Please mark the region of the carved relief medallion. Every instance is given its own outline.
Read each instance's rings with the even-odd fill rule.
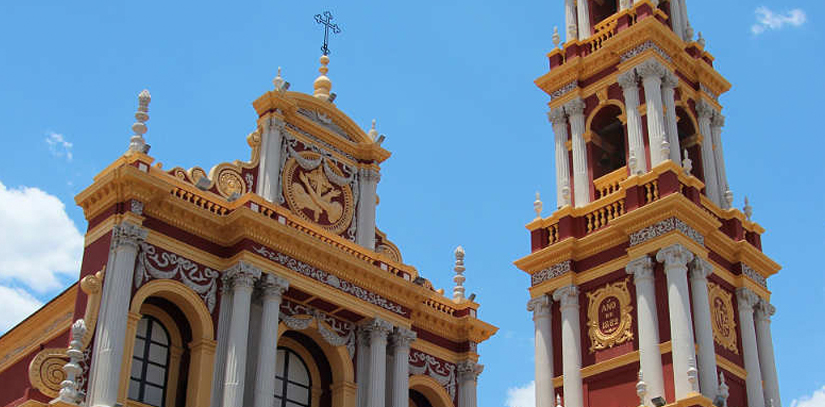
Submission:
[[[300,153],[300,162],[294,157],[290,158],[285,164],[282,177],[284,196],[291,210],[305,220],[315,223],[333,234],[339,234],[346,230],[352,221],[354,206],[351,186],[347,184],[341,185],[330,180],[336,176],[341,178],[345,175],[334,165],[330,166],[315,152],[305,151]],[[333,172],[332,177],[327,172]]]
[[[589,335],[591,343],[589,352],[606,349],[633,339],[632,324],[632,313],[631,296],[627,286],[629,280],[625,280],[609,284],[586,294],[589,300],[588,311],[588,321]]]
[[[734,309],[732,301],[732,293],[728,292],[718,285],[710,282],[708,284],[710,306],[712,317],[712,329],[715,342],[738,355],[736,327],[734,319]]]
[[[229,197],[236,193],[239,195],[244,194],[246,190],[246,186],[241,176],[237,171],[230,169],[222,169],[217,178],[218,182],[217,187],[221,194],[226,197]]]

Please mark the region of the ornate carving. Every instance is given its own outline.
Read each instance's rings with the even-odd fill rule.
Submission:
[[[178,280],[191,289],[201,297],[210,312],[214,310],[216,300],[218,272],[174,253],[169,252],[145,242],[140,245],[134,283],[136,288],[140,288],[144,284],[153,279],[171,279]]]
[[[715,113],[715,108],[711,104],[704,100],[700,100],[695,104],[695,108],[698,114],[700,120],[710,120]],[[705,135],[706,137],[710,137],[710,135]]]
[[[771,304],[763,299],[760,299],[756,306],[755,319],[758,322],[766,322],[770,323],[771,317],[775,314],[776,308]]]
[[[284,196],[290,208],[303,219],[315,223],[334,234],[340,234],[349,227],[353,219],[354,207],[354,199],[351,184],[353,176],[346,177],[335,165],[330,166],[320,154],[307,151],[296,153],[286,162],[283,172],[282,180]]]
[[[299,108],[297,111],[314,122],[320,125],[345,138],[350,141],[353,141],[351,137],[327,115],[323,113],[303,108]]]
[[[366,331],[370,333],[370,338],[381,337],[386,338],[393,328],[392,324],[379,318],[375,318],[363,324],[362,323],[362,328]]]
[[[326,150],[334,151],[339,154],[353,161],[354,162],[358,160],[355,157],[345,152],[321,139],[311,134],[292,124],[287,122],[285,127],[288,129],[300,134],[323,146]],[[284,133],[285,139],[289,139],[293,140],[295,139],[288,134],[290,133]]]
[[[244,194],[246,192],[247,188],[246,184],[238,171],[230,168],[222,169],[217,177],[217,190],[225,197],[229,197],[235,194],[240,195]]]
[[[670,71],[666,71],[662,81],[662,87],[665,88],[675,88],[678,86],[679,82],[678,78],[674,73]]]
[[[479,364],[474,361],[470,360],[466,360],[458,363],[457,368],[459,381],[464,382],[470,380],[477,381],[478,377],[484,370],[484,365]]]
[[[672,58],[663,50],[657,45],[653,42],[649,40],[630,50],[624,53],[620,58],[622,63],[635,57],[641,54],[645,51],[649,49],[653,50],[667,61],[672,63]]]
[[[617,76],[617,83],[624,89],[638,89],[638,76],[635,69],[631,69]]]
[[[572,260],[565,260],[565,261],[555,264],[552,266],[542,270],[536,273],[531,276],[531,285],[534,286],[562,275],[571,271]]]
[[[564,110],[569,116],[584,115],[585,103],[580,97],[575,99],[574,99],[564,105]]]
[[[66,353],[69,359],[68,363],[63,366],[63,370],[67,378],[61,382],[61,387],[57,400],[67,403],[76,404],[80,404],[81,400],[80,389],[78,382],[79,375],[83,373],[83,367],[80,365],[84,355],[82,348],[82,339],[86,332],[86,327],[83,319],[78,319],[72,326],[71,330],[72,334],[72,339]]]
[[[411,375],[426,375],[434,379],[445,389],[452,399],[456,398],[456,375],[457,365],[417,350],[413,349],[410,353],[409,358],[409,370]]]
[[[696,256],[691,264],[691,268],[690,275],[691,280],[696,280],[705,279],[714,272],[711,263],[707,260]]]
[[[264,298],[265,297],[281,297],[284,292],[289,288],[289,281],[281,277],[270,274],[265,274],[261,277],[259,287]]]
[[[745,287],[741,287],[736,290],[737,301],[739,309],[748,312],[752,312],[754,306],[759,302],[759,297],[751,290]]]
[[[553,299],[559,302],[561,306],[562,310],[572,307],[579,308],[579,290],[577,286],[573,285],[569,285],[558,289],[553,293]]]
[[[551,315],[551,308],[552,302],[551,298],[547,295],[542,295],[528,301],[527,306],[527,310],[534,313],[534,319],[539,317]]]
[[[401,327],[396,327],[394,331],[390,337],[390,342],[392,347],[396,349],[408,349],[411,345],[417,338],[417,334],[412,330]]]
[[[733,295],[717,284],[710,282],[708,285],[708,289],[710,308],[712,315],[712,329],[715,342],[734,353],[738,354],[736,327],[734,316],[734,309],[732,301]]]
[[[741,263],[741,273],[748,277],[761,286],[767,288],[766,278],[757,272],[752,268],[745,263]]]
[[[574,80],[560,88],[550,94],[551,101],[557,99],[562,96],[578,88],[578,80]]]
[[[634,281],[637,285],[640,282],[648,280],[653,280],[654,276],[653,275],[654,271],[652,258],[646,255],[644,256],[630,261],[626,267],[626,273],[634,275]]]
[[[143,213],[144,206],[143,202],[136,200],[132,199],[134,200],[131,200],[130,209],[131,212],[136,214],[140,216],[144,214]]]
[[[548,118],[552,124],[557,125],[567,124],[567,119],[563,108],[552,108],[548,113]]]
[[[589,336],[591,341],[590,352],[607,349],[619,344],[632,340],[634,336],[632,330],[632,312],[631,297],[627,285],[628,281],[624,280],[606,285],[587,294],[589,302],[588,309],[588,318]]]
[[[314,320],[317,324],[317,328],[319,333],[323,339],[333,346],[345,346],[351,358],[355,352],[356,330],[354,324],[338,319],[319,310],[305,305],[292,302],[288,300],[283,300],[280,309],[280,319],[289,328],[295,330],[306,330]]]
[[[403,316],[408,316],[409,311],[405,310],[402,306],[391,301],[375,293],[365,289],[350,282],[286,255],[261,246],[253,248],[254,252],[287,268],[349,294],[369,303],[380,307]]]
[[[677,230],[704,247],[704,237],[697,231],[678,218],[673,217],[661,221],[635,232],[630,235],[630,246],[635,246],[673,231]]]
[[[142,227],[129,222],[124,222],[114,226],[112,232],[112,241],[111,246],[113,250],[121,246],[132,246],[137,248],[146,238],[148,234],[148,231]]]
[[[668,72],[666,68],[660,63],[655,59],[651,58],[639,64],[636,68],[636,70],[640,76],[644,79],[650,77],[657,77],[662,78]]]
[[[54,398],[57,397],[61,388],[61,384],[66,378],[66,374],[62,368],[68,361],[68,359],[65,348],[48,348],[39,352],[30,363],[29,370],[29,380],[32,386],[48,397]]]
[[[700,82],[700,90],[706,93],[711,96],[714,100],[718,100],[719,95],[718,94],[714,92],[704,84]]]
[[[223,281],[230,283],[234,290],[243,289],[251,290],[254,286],[255,282],[259,279],[263,273],[260,269],[251,264],[244,261],[238,261],[236,264],[224,272]]]
[[[677,243],[659,250],[656,256],[656,261],[664,263],[666,273],[671,266],[686,267],[688,263],[693,260],[694,256],[695,255],[682,245]]]

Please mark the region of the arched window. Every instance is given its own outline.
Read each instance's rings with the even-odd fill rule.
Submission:
[[[145,315],[138,323],[132,362],[128,398],[154,407],[163,407],[166,395],[166,384],[169,365],[169,353],[170,344],[168,331],[157,319]]]
[[[276,373],[275,400],[275,407],[309,407],[311,402],[311,388],[312,384],[309,371],[306,364],[299,355],[290,349],[282,347],[278,349]]]

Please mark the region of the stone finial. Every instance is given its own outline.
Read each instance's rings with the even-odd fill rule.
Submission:
[[[629,155],[628,165],[629,165],[631,175],[637,175],[642,172],[637,170],[638,160],[635,154],[635,152],[631,151]]]
[[[683,157],[682,166],[686,175],[691,175],[692,169],[693,169],[692,165],[692,161],[689,157],[688,150],[684,149],[683,153]]]
[[[376,140],[378,136],[378,133],[376,129],[376,121],[377,120],[373,119],[371,124],[371,128],[368,132],[368,136],[370,137],[372,141]]]
[[[563,201],[560,206],[566,206],[571,204],[571,198],[569,181],[565,180],[563,184],[562,191],[562,195]]]
[[[130,139],[130,144],[127,153],[146,153],[148,149],[143,136],[147,131],[147,127],[145,123],[149,120],[148,109],[149,104],[151,101],[151,96],[148,90],[144,89],[138,96],[139,105],[135,114],[136,121],[131,128],[134,134]]]
[[[286,81],[282,78],[281,73],[281,67],[278,67],[277,74],[277,75],[273,80],[273,84],[276,91],[281,91],[286,90],[285,87]]]
[[[554,32],[552,38],[553,43],[555,47],[559,47],[561,40],[558,30],[558,26],[554,26]]]
[[[536,212],[536,218],[534,219],[541,219],[541,213],[543,208],[543,204],[541,200],[540,199],[540,194],[537,190],[535,197],[536,195],[536,198],[533,204],[534,211]]]
[[[67,352],[69,360],[63,367],[65,378],[60,384],[61,388],[58,397],[54,400],[70,404],[79,404],[81,396],[80,392],[81,390],[78,385],[78,376],[83,370],[80,364],[83,358],[82,339],[86,333],[87,329],[84,319],[79,319],[71,326],[72,337]]]
[[[556,402],[555,407],[563,407],[562,400],[561,401],[561,396],[558,394],[556,394]]]
[[[688,364],[689,366],[687,370],[687,375],[689,384],[692,392],[698,393],[699,391],[698,375],[698,371],[696,367],[695,358],[691,356],[688,360]]]
[[[314,91],[313,96],[325,100],[329,100],[332,86],[331,80],[326,75],[329,70],[327,66],[330,61],[328,55],[322,55],[319,60],[321,66],[319,69],[320,74],[313,83]]]
[[[639,398],[640,402],[640,406],[645,406],[645,398],[647,394],[647,384],[643,380],[643,375],[641,370],[639,370],[638,375],[638,381],[636,385],[636,393]]]
[[[698,45],[703,48],[706,46],[706,41],[703,37],[702,33],[700,32],[698,32],[698,36],[697,41]]]
[[[465,289],[463,285],[465,278],[462,273],[465,271],[464,262],[465,251],[460,245],[455,250],[455,263],[454,270],[456,274],[453,279],[456,284],[453,290],[453,300],[456,302],[460,302],[464,300]]]
[[[727,407],[727,400],[729,396],[729,386],[726,384],[724,374],[723,372],[719,372],[719,390],[718,395],[722,398],[723,402],[721,407]]]
[[[752,216],[753,212],[753,208],[749,205],[749,201],[746,195],[744,199],[744,204],[743,211],[748,221],[751,221]]]
[[[665,160],[669,159],[670,155],[670,145],[665,136],[665,139],[664,137],[660,146],[660,153],[663,158],[663,160]]]
[[[733,207],[733,203],[734,197],[733,193],[730,189],[726,189],[725,194],[724,192],[724,197],[726,205],[725,209],[729,209]]]
[[[688,22],[685,29],[685,39],[686,41],[690,41],[693,39],[694,35],[694,31],[692,27],[689,22]]]

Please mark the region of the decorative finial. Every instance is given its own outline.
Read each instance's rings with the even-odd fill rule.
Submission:
[[[640,406],[645,406],[645,398],[647,394],[647,384],[643,380],[642,370],[639,370],[638,375],[638,381],[636,385],[636,391],[640,401]]]
[[[456,284],[453,290],[453,300],[456,302],[460,302],[464,300],[464,295],[465,289],[463,285],[465,278],[462,273],[465,271],[464,262],[465,251],[460,245],[455,250],[455,263],[454,270],[456,274],[453,280]]]
[[[139,105],[135,115],[136,122],[131,126],[132,130],[135,134],[130,139],[130,144],[127,153],[144,153],[148,152],[148,147],[143,136],[147,131],[147,127],[145,123],[149,120],[148,109],[149,104],[151,101],[151,96],[148,90],[144,89],[138,96]]]
[[[723,402],[721,407],[727,407],[727,400],[729,396],[729,386],[726,384],[724,374],[723,372],[719,372],[719,391],[718,395],[722,398]]]
[[[323,45],[321,49],[324,56],[331,54],[328,47],[329,37],[329,33],[331,30],[334,34],[338,34],[342,31],[338,25],[331,22],[333,18],[332,14],[328,11],[325,11],[321,14],[317,14],[313,17],[317,23],[323,25],[325,31],[324,36],[324,40]]]
[[[686,41],[690,41],[693,39],[694,35],[694,31],[692,27],[688,21],[686,28],[685,29],[685,37]]]
[[[636,175],[641,173],[641,171],[637,170],[637,167],[638,161],[634,151],[631,151],[629,155],[629,159],[628,161],[631,175]]]
[[[329,62],[329,57],[326,55],[322,55],[319,60],[321,66],[319,69],[320,74],[314,82],[314,92],[313,96],[325,100],[329,100],[332,86],[331,80],[326,75],[329,70],[327,66]]]
[[[701,32],[698,32],[698,37],[697,42],[701,48],[705,48],[706,44],[706,42]]]
[[[751,221],[752,216],[753,212],[753,208],[749,205],[749,201],[746,195],[744,199],[744,204],[743,211],[748,221]]]
[[[730,189],[726,189],[724,196],[726,205],[725,209],[731,209],[733,206],[734,197],[733,193]]]
[[[556,394],[556,407],[563,407],[561,397],[559,394]]]
[[[536,218],[534,219],[541,219],[541,213],[543,208],[543,204],[541,200],[540,199],[540,194],[537,190],[535,197],[536,195],[536,198],[533,204],[534,211],[536,212]]]
[[[375,141],[378,136],[378,133],[376,129],[376,121],[377,120],[373,119],[371,124],[371,128],[368,133],[369,137],[370,135],[371,140]]]
[[[570,205],[571,203],[571,198],[569,182],[568,180],[565,180],[563,184],[562,191],[562,195],[563,201],[560,206],[563,206]]]
[[[277,74],[277,76],[273,79],[273,83],[275,90],[280,91],[284,90],[285,80],[282,78],[281,73],[281,67],[278,67]]]
[[[698,371],[695,365],[695,358],[691,356],[688,360],[689,366],[687,370],[687,376],[690,387],[692,392],[699,392],[698,375]]]
[[[554,32],[552,38],[553,43],[555,47],[559,47],[561,40],[558,30],[558,26],[554,26]]]
[[[663,161],[669,159],[670,155],[670,143],[665,139],[667,138],[663,139],[660,148],[660,153],[662,157]]]
[[[70,359],[62,368],[66,378],[60,383],[61,388],[56,399],[65,403],[72,404],[79,404],[81,396],[81,389],[78,382],[78,377],[83,371],[80,363],[83,359],[82,340],[87,330],[84,319],[79,319],[71,326],[72,337],[68,348],[66,354]]]
[[[688,150],[684,149],[683,153],[683,157],[682,166],[686,175],[690,176],[693,168],[692,165],[692,161],[689,157]]]

